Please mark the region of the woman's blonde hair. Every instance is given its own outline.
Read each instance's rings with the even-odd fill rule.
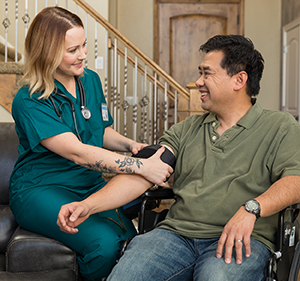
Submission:
[[[68,30],[74,27],[83,27],[83,24],[80,18],[67,10],[60,7],[49,7],[42,10],[34,19],[29,28],[25,41],[25,74],[21,81],[21,85],[28,85],[30,93],[30,95],[37,92],[42,92],[40,98],[47,99],[53,91],[55,86],[54,81],[54,75],[63,58],[64,52],[65,35]]]

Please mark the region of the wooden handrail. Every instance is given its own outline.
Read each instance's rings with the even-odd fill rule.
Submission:
[[[135,60],[133,58],[128,55],[127,56],[127,60],[134,68],[135,64]],[[147,77],[154,85],[155,81],[155,77],[147,71]],[[125,53],[121,48],[117,47],[117,52],[123,57],[121,58],[125,58]],[[157,80],[156,83],[158,88],[164,91],[164,86],[161,82]],[[175,100],[175,96],[174,93],[167,89],[168,95],[172,100]],[[140,73],[143,74],[145,73],[144,69],[139,63],[137,67],[137,68]],[[114,48],[115,46],[111,39],[110,38],[108,45],[109,48]]]
[[[92,17],[111,33],[121,42],[127,47],[136,55],[147,65],[152,69],[171,86],[182,96],[189,100],[190,96],[188,90],[181,85],[173,78],[168,74],[159,66],[123,35],[104,18],[88,4],[83,0],[73,0]],[[174,94],[173,97],[174,99]]]

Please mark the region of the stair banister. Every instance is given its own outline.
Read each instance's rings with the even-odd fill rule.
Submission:
[[[184,97],[189,100],[189,91],[181,85],[174,79],[168,74],[152,60],[137,47],[124,36],[93,8],[83,0],[72,0],[75,2],[92,17],[117,38],[121,42],[126,46],[142,60],[146,64],[150,67],[162,78],[171,86],[178,91],[178,93]],[[174,99],[174,94],[173,97]]]

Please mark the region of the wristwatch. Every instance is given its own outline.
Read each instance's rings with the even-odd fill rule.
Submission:
[[[256,215],[256,219],[260,218],[260,212],[261,210],[259,202],[254,199],[248,201],[243,205],[245,206],[245,210]]]

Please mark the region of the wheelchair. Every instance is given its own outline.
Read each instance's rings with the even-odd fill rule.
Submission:
[[[271,254],[267,266],[267,274],[266,281],[298,281],[298,275],[300,266],[299,222],[298,218],[300,210],[300,203],[288,207],[278,213],[277,247],[275,252]],[[138,233],[142,234],[153,229],[156,225],[158,223],[164,219],[168,211],[167,209],[160,212],[153,211],[154,207],[159,207],[161,200],[168,199],[176,199],[172,189],[168,188],[160,188],[156,190],[148,190],[141,196],[142,200],[140,207],[138,210]],[[156,145],[151,145],[140,151],[135,157],[147,158],[154,154],[155,152],[160,146]],[[176,158],[170,152],[166,151],[161,156],[161,160],[171,165],[174,170]],[[121,255],[123,254],[127,246],[130,241],[126,241],[121,251]],[[299,281],[300,281],[300,273],[299,275]]]
[[[266,281],[297,281],[300,267],[300,252],[299,229],[299,222],[297,219],[299,215],[300,207],[300,203],[288,207],[280,212],[278,218],[277,247],[275,252],[271,254],[267,266],[267,274]],[[155,210],[147,209],[149,202],[155,202],[155,206],[158,207],[163,199],[176,199],[172,189],[168,188],[162,188],[155,190],[149,190],[144,193],[139,214],[138,215],[138,233],[142,234],[147,232],[154,228],[156,224],[164,219],[169,209],[164,209],[163,211],[157,212]],[[123,253],[127,245],[124,246]],[[300,273],[299,275],[299,281],[300,281]]]

